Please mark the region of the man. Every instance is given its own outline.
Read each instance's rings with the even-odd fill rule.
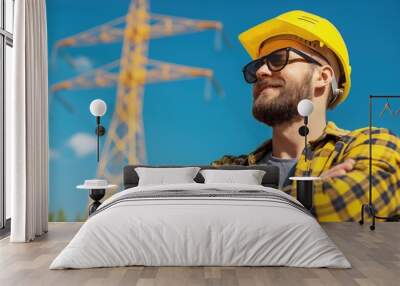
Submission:
[[[268,140],[250,154],[238,156],[227,155],[213,162],[214,166],[229,164],[244,165],[267,164],[277,165],[280,170],[280,189],[295,196],[295,182],[288,179],[289,176],[319,176],[323,179],[314,182],[314,214],[321,221],[339,221],[360,220],[361,205],[368,202],[369,178],[369,130],[366,128],[350,131],[338,128],[333,122],[326,122],[326,111],[335,107],[346,99],[349,93],[351,69],[346,44],[337,30],[328,20],[303,11],[291,11],[260,24],[240,34],[239,39],[247,51],[254,60],[243,68],[245,80],[253,85],[253,114],[256,119],[272,127],[272,139]],[[386,129],[374,127],[372,136],[373,150],[372,170],[373,178],[373,202],[379,216],[390,216],[400,211],[400,139]],[[309,129],[308,160],[305,160],[304,138],[298,134],[299,127],[303,125],[303,118],[298,114],[297,105],[301,99],[310,99],[314,105],[314,111],[309,118]]]

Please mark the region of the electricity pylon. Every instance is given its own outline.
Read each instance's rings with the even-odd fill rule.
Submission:
[[[117,184],[122,184],[122,167],[127,164],[137,164],[146,162],[146,155],[142,116],[144,86],[149,83],[178,80],[178,79],[204,77],[213,82],[213,72],[209,69],[191,67],[153,60],[147,57],[150,39],[170,36],[179,34],[197,32],[213,29],[218,31],[222,31],[222,23],[215,21],[202,21],[156,14],[150,14],[147,0],[132,1],[127,15],[61,40],[56,43],[55,48],[85,46],[117,42],[123,40],[122,54],[120,59],[71,79],[52,85],[52,92],[69,89],[108,87],[118,85],[116,103],[111,123],[108,130],[97,173],[98,178],[105,178],[110,182]]]

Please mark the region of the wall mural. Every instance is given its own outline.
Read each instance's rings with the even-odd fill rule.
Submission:
[[[251,87],[244,82],[241,70],[250,58],[237,40],[237,35],[248,28],[286,11],[299,9],[318,14],[331,20],[340,30],[348,46],[352,68],[352,89],[346,102],[328,114],[328,118],[344,129],[355,129],[368,125],[368,94],[398,93],[396,73],[400,60],[396,55],[400,45],[397,33],[394,11],[398,11],[399,5],[396,1],[373,2],[367,6],[342,0],[332,3],[317,1],[269,1],[264,3],[254,0],[242,2],[204,0],[200,1],[123,0],[112,2],[103,0],[89,1],[48,0],[47,5],[49,43],[50,188],[49,221],[81,221],[87,219],[88,191],[75,189],[86,179],[105,177],[109,182],[121,184],[123,166],[129,163],[168,164],[184,165],[209,163],[225,154],[243,154],[251,151],[271,136],[271,129],[253,118],[251,110],[252,100]],[[105,100],[108,112],[101,118],[107,132],[100,140],[100,160],[97,164],[96,120],[89,111],[90,102],[97,98]],[[397,123],[392,118],[381,116],[377,112],[375,124],[396,130]],[[376,65],[385,61],[385,68]]]

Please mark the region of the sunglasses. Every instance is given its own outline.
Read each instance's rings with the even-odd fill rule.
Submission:
[[[257,59],[251,62],[244,66],[242,70],[244,78],[247,83],[253,83],[257,82],[257,78],[256,73],[259,68],[266,64],[271,71],[276,72],[281,71],[288,64],[296,62],[307,62],[312,64],[316,64],[322,66],[320,63],[308,55],[296,49],[289,47],[277,50],[267,55]],[[289,59],[289,55],[290,51],[291,51],[302,57],[302,58]]]

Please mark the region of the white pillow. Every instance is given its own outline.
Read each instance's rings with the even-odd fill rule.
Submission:
[[[200,172],[204,178],[206,183],[229,183],[244,184],[257,185],[261,185],[264,176],[266,172],[262,170],[225,170],[208,169],[200,171]]]
[[[140,167],[136,167],[135,170],[138,174],[139,178],[138,186],[153,185],[174,184],[195,183],[194,179],[201,168],[197,167],[190,167],[168,168],[154,168]]]

